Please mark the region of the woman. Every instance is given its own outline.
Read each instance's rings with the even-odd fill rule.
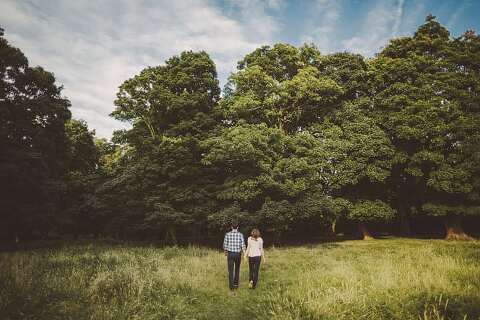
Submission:
[[[260,264],[262,257],[265,263],[265,259],[263,247],[263,240],[260,236],[260,232],[258,229],[254,229],[251,231],[251,235],[248,239],[248,243],[247,248],[245,254],[245,258],[248,258],[249,266],[249,288],[255,289],[258,280],[258,276]]]

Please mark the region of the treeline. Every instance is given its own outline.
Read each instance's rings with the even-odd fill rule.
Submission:
[[[195,242],[219,234],[232,219],[239,220],[243,227],[258,226],[277,241],[284,237],[334,236],[340,227],[354,235],[351,225],[356,225],[364,238],[379,230],[408,235],[433,225],[444,228],[445,237],[451,239],[469,239],[462,227],[462,219],[478,227],[480,211],[480,37],[471,30],[455,39],[430,15],[412,36],[393,39],[372,60],[347,52],[324,55],[313,45],[304,45],[298,48],[287,44],[261,47],[242,58],[221,94],[215,64],[205,52],[184,52],[167,60],[164,65],[147,68],[120,86],[112,116],[131,125],[131,129],[115,132],[111,141],[96,138],[85,122],[71,119],[68,100],[62,95],[53,75],[38,67],[32,68],[20,50],[9,45],[2,33],[0,40],[0,188],[1,232],[6,241],[51,237],[94,235],[133,239],[162,239],[174,243],[180,238]]]

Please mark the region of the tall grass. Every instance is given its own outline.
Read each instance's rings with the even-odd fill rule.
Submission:
[[[170,247],[164,248],[93,244],[89,245],[68,245],[58,249],[30,251],[0,254],[0,319],[318,319],[413,319],[417,320],[480,319],[480,246],[478,242],[450,242],[439,240],[421,240],[390,239],[371,241],[349,241],[309,246],[267,249],[267,263],[261,266],[259,285],[255,291],[249,290],[246,285],[248,266],[243,262],[240,289],[232,293],[228,290],[225,258],[221,252],[199,247]]]

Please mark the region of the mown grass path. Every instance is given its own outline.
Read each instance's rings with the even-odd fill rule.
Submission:
[[[124,245],[106,245],[99,243],[87,245],[69,245],[56,249],[46,249],[0,254],[0,319],[480,319],[480,242],[451,242],[439,240],[387,239],[370,241],[352,241],[325,243],[316,245],[267,249],[267,263],[261,265],[259,288],[252,290],[247,289],[247,263],[242,262],[241,287],[232,294],[227,287],[225,258],[221,252],[210,249],[195,247],[180,248],[176,247],[159,248]]]

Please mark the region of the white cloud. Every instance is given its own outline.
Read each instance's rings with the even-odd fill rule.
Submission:
[[[471,3],[467,1],[463,1],[457,8],[450,17],[447,23],[446,27],[450,30],[455,26],[458,20],[461,15],[471,4]]]
[[[356,35],[348,39],[342,40],[342,45],[346,50],[362,54],[367,56],[371,56],[385,46],[392,37],[398,36],[403,16],[404,0],[399,0],[395,1],[384,1],[380,2],[368,13],[362,26]],[[392,12],[394,12],[392,20]]]
[[[40,65],[55,74],[59,82],[65,85],[64,94],[71,100],[73,117],[85,119],[100,137],[110,137],[113,130],[126,126],[112,119],[107,115],[114,109],[113,100],[120,84],[147,66],[163,64],[164,60],[184,50],[206,50],[216,62],[220,78],[223,82],[241,57],[258,46],[272,42],[275,33],[279,31],[279,23],[269,14],[269,10],[281,10],[282,0],[270,0],[266,2],[258,0],[245,0],[231,4],[229,13],[209,0],[191,1],[154,1],[136,2],[125,0],[91,1],[86,0],[68,1],[29,1],[1,0],[0,5],[0,18],[7,39],[25,53],[32,65]]]
[[[404,8],[405,0],[399,0],[396,8],[395,13],[394,25],[392,29],[392,36],[398,35],[400,27],[402,20]]]
[[[415,30],[419,23],[423,23],[424,19],[429,12],[427,11],[425,2],[421,0],[417,0],[413,1],[413,8],[410,9],[408,13],[403,16],[403,32],[406,32],[411,33],[413,28],[413,30]],[[409,27],[407,28],[404,27]]]
[[[335,32],[340,15],[343,1],[335,0],[317,0],[314,5],[313,11],[315,12],[315,21],[319,21],[319,25],[313,25],[308,28],[311,31],[303,37],[302,41],[308,43],[312,42],[316,44],[320,51],[326,53],[334,52],[336,44],[332,41],[337,41],[335,38]]]

